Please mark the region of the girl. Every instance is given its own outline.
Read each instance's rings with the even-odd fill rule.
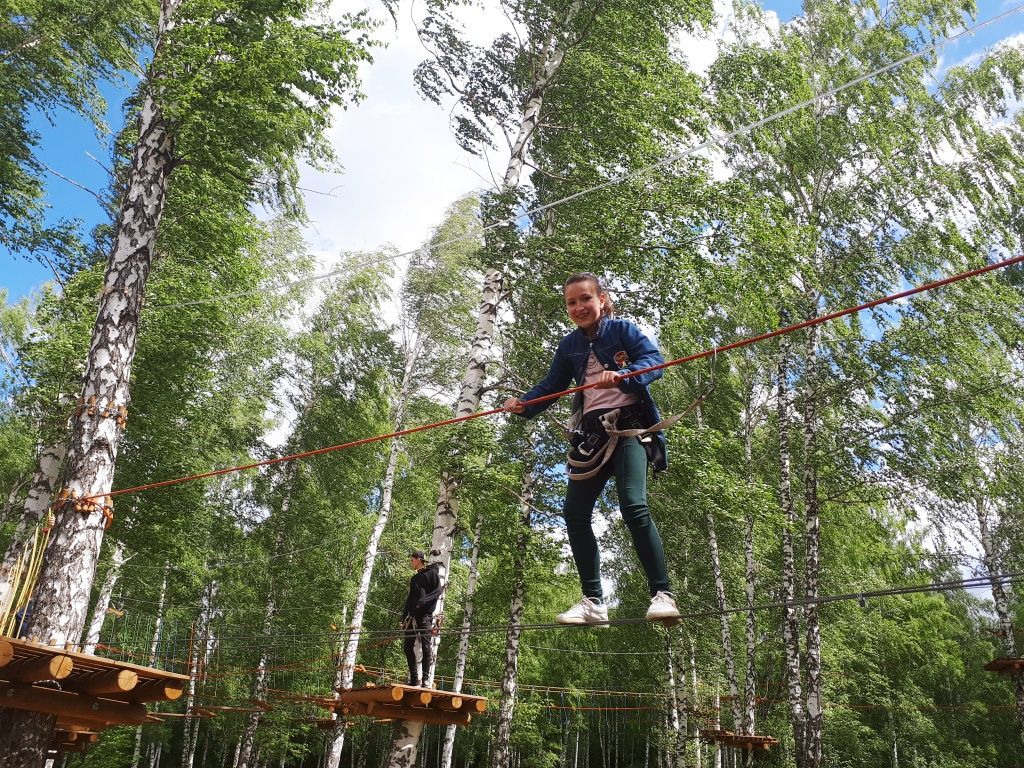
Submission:
[[[646,474],[648,459],[657,471],[666,468],[665,440],[662,431],[645,432],[659,422],[659,414],[647,386],[663,375],[660,370],[624,379],[620,376],[664,362],[655,344],[632,323],[613,317],[613,304],[596,276],[586,271],[570,276],[563,287],[567,313],[578,328],[564,337],[559,344],[547,376],[521,398],[509,398],[504,409],[530,418],[553,404],[553,399],[531,406],[530,400],[566,389],[574,378],[578,385],[596,385],[576,395],[573,410],[574,438],[569,460],[569,481],[563,508],[570,545],[581,581],[583,600],[555,618],[563,624],[600,624],[608,622],[607,608],[603,603],[598,544],[592,528],[593,509],[611,474],[615,476],[620,508],[648,581],[652,600],[645,618],[659,621],[680,616],[669,586],[663,544],[647,507]]]

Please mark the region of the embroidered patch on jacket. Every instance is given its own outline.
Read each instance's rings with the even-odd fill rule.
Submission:
[[[626,368],[629,364],[629,360],[627,355],[624,350],[620,350],[615,354],[614,358],[615,362],[619,369]]]

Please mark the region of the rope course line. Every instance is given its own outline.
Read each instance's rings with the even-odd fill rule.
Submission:
[[[1024,262],[1024,254],[962,272],[909,289],[753,336],[621,375],[621,380],[707,358],[838,319],[874,307],[893,302]],[[82,497],[83,501],[131,494],[273,465],[284,462],[304,459],[361,446],[507,412],[505,407],[472,412],[461,416],[321,448],[182,477],[169,479]],[[570,388],[533,399],[530,404],[538,404],[596,387],[598,382]]]
[[[479,233],[452,238],[430,246],[422,246],[367,263],[381,263],[411,256],[415,254],[473,240],[492,229],[515,224],[519,221],[596,192],[612,187],[715,147],[838,94],[861,83],[894,70],[947,44],[973,35],[980,30],[997,23],[1024,10],[1022,3],[951,36],[945,37],[901,58],[842,84],[757,120],[670,155],[634,171],[616,176],[606,181],[483,227]],[[221,296],[163,305],[153,305],[152,309],[170,309],[207,304],[282,290],[299,285],[316,282],[345,274],[347,270],[343,267],[325,273],[282,283],[267,289],[238,292]]]
[[[874,599],[915,594],[955,591],[988,588],[995,580],[1004,584],[1014,584],[1024,581],[1024,570],[990,575],[912,585],[905,585],[873,590],[860,590],[814,598],[798,598],[791,601],[777,601],[733,608],[693,611],[680,614],[680,621],[712,618],[746,612],[753,610],[759,612],[784,608],[854,601],[861,603]],[[571,625],[555,623],[524,623],[477,626],[466,629],[458,627],[442,628],[438,634],[446,637],[467,634],[484,634],[507,631],[511,627],[524,631],[536,631],[577,629],[595,625]],[[311,633],[292,633],[274,632],[273,641],[292,646],[297,639],[336,639],[337,632]],[[389,638],[395,640],[404,638],[404,631],[387,629],[351,631],[349,635],[373,639]],[[247,641],[268,640],[266,635],[221,635],[216,638],[220,648],[233,641]],[[648,625],[652,623],[643,618],[623,618],[610,620],[600,626]],[[231,646],[235,649],[243,647],[264,648],[272,643],[254,643],[250,646]]]

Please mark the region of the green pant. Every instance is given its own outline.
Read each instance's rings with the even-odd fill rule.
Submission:
[[[648,510],[646,491],[647,463],[646,452],[636,437],[620,441],[614,454],[597,475],[587,480],[569,480],[563,510],[570,545],[580,577],[583,594],[588,597],[602,598],[599,549],[592,527],[593,509],[610,476],[614,473],[621,514],[631,534],[638,557],[646,575],[652,597],[658,591],[669,591],[666,562],[662,541]]]

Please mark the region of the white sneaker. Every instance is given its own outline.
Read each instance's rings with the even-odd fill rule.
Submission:
[[[671,593],[664,591],[658,591],[652,599],[649,609],[647,610],[645,618],[649,621],[661,621],[669,619],[678,619],[680,616],[674,597]]]
[[[581,601],[568,610],[557,615],[555,619],[557,623],[571,625],[594,624],[600,626],[607,626],[608,617],[607,606],[603,604],[594,602],[590,597],[584,597]]]

